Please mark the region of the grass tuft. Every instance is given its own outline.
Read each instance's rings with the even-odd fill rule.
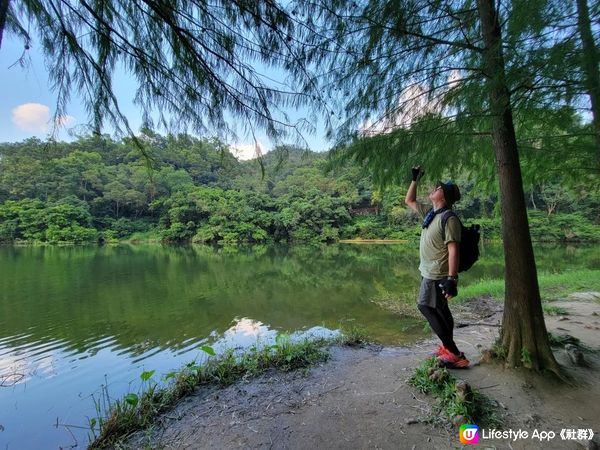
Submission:
[[[340,335],[335,341],[338,345],[351,346],[361,346],[369,342],[369,339],[366,330],[362,327],[356,325],[352,325],[348,327],[343,327]]]
[[[507,351],[506,347],[502,345],[502,341],[499,337],[494,343],[491,350],[494,358],[500,360],[506,360],[507,355]]]
[[[549,315],[568,315],[568,311],[564,308],[555,306],[547,303],[542,303],[542,308],[544,312],[545,313]]]
[[[497,428],[502,424],[495,402],[473,388],[465,392],[461,387],[465,386],[464,382],[456,379],[447,369],[439,367],[438,359],[433,357],[424,361],[416,370],[407,382],[423,393],[432,395],[439,400],[437,413],[445,415],[451,422],[460,415],[469,423],[476,423],[481,427]]]

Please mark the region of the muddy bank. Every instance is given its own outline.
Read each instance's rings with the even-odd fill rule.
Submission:
[[[371,448],[376,449],[444,449],[461,447],[456,428],[435,414],[435,400],[419,393],[406,383],[414,368],[426,358],[438,342],[432,339],[406,347],[391,348],[371,345],[360,348],[332,347],[329,361],[307,371],[291,373],[270,372],[258,378],[243,381],[224,389],[213,388],[200,390],[163,416],[151,430],[138,433],[126,444],[132,448],[196,449],[200,448],[325,449]],[[496,402],[498,414],[502,416],[506,429],[557,432],[557,437],[543,444],[537,440],[480,440],[487,448],[508,449],[582,449],[588,442],[562,441],[558,435],[563,428],[600,430],[600,355],[596,352],[585,352],[588,367],[574,367],[563,349],[556,348],[556,357],[577,383],[572,387],[547,377],[543,378],[526,370],[507,370],[495,363],[477,364],[482,349],[488,348],[497,336],[501,315],[500,305],[483,299],[463,305],[457,318],[456,342],[474,364],[467,370],[453,370],[453,375],[467,381]],[[600,304],[593,297],[552,303],[566,310],[568,315],[547,317],[548,330],[557,335],[569,334],[578,338],[590,348],[600,349]]]

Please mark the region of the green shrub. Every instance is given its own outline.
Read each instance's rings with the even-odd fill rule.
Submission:
[[[293,230],[290,234],[292,241],[297,242],[308,242],[312,241],[317,236],[316,233],[307,227],[303,226]]]
[[[218,238],[217,229],[210,225],[206,224],[199,227],[196,232],[192,239],[192,243],[207,243],[216,241]]]
[[[108,235],[118,239],[126,238],[135,233],[147,231],[152,227],[151,223],[143,219],[133,219],[122,217],[115,220],[111,218],[108,222],[108,228],[110,231]],[[109,230],[104,230],[105,234]]]
[[[91,226],[92,218],[87,203],[80,200],[73,196],[70,196],[53,203],[45,204],[39,200],[26,199],[19,201],[8,201],[0,206],[0,241],[11,242],[19,239],[55,243],[63,242],[76,243],[93,242],[98,240],[98,231]]]
[[[548,215],[540,211],[529,211],[529,221],[532,239],[536,241],[547,241],[551,242],[562,241],[569,242],[600,241],[600,225],[591,222],[579,213],[575,213],[565,214],[561,213]]]
[[[98,238],[98,233],[96,229],[84,227],[75,222],[73,222],[66,226],[59,226],[52,224],[46,229],[46,241],[50,243],[77,243],[75,244],[97,242]]]
[[[176,222],[171,224],[169,228],[161,230],[160,235],[162,239],[167,242],[181,243],[190,241],[194,235],[196,226],[193,222],[189,222],[185,224],[178,222]]]

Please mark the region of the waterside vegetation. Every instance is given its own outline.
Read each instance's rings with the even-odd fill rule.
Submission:
[[[96,243],[151,241],[169,243],[213,243],[226,244],[283,242],[292,243],[334,242],[343,239],[383,239],[417,241],[421,229],[418,220],[403,204],[404,184],[379,188],[363,165],[356,162],[333,168],[328,153],[314,153],[294,147],[279,147],[263,156],[261,165],[255,161],[238,161],[224,143],[216,139],[202,139],[184,135],[161,136],[146,130],[144,136],[146,155],[129,139],[115,140],[107,136],[83,136],[70,143],[29,139],[19,143],[0,144],[0,242],[33,244]],[[530,228],[534,240],[552,242],[600,242],[600,193],[567,180],[563,180],[557,175],[556,183],[539,183],[532,177],[528,194]],[[464,173],[453,178],[463,187],[463,197],[456,210],[466,222],[474,220],[482,226],[483,239],[500,240],[501,226],[497,188],[475,183],[476,174]]]
[[[100,398],[96,400],[97,417],[89,418],[90,438],[89,449],[112,448],[132,433],[149,426],[158,415],[174,406],[178,400],[194,391],[201,386],[227,386],[241,379],[260,375],[270,369],[289,371],[308,368],[319,362],[327,360],[329,356],[326,346],[333,343],[341,345],[356,345],[364,342],[364,334],[358,329],[352,329],[334,339],[305,339],[301,341],[293,341],[288,334],[278,334],[274,345],[254,346],[240,354],[231,349],[218,357],[211,346],[200,347],[205,355],[204,361],[192,361],[179,370],[170,372],[162,376],[160,383],[153,380],[154,371],[145,371],[140,376],[142,383],[138,393],[127,393],[123,398],[111,401],[106,387],[102,388]]]

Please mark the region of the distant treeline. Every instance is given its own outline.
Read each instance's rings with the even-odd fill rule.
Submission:
[[[328,172],[327,154],[310,152],[293,147],[279,147],[263,157],[262,166],[256,161],[239,161],[230,153],[227,145],[215,139],[203,139],[182,135],[162,136],[148,133],[142,136],[144,151],[130,139],[115,140],[107,136],[86,136],[69,143],[31,139],[22,142],[0,144],[0,242],[62,243],[104,242],[122,240],[156,240],[175,243],[195,242],[204,243],[329,242],[341,239],[366,238],[417,239],[419,232],[419,221],[402,205],[406,186],[391,187],[383,191],[376,189],[365,167],[349,164]],[[600,241],[600,196],[598,192],[564,188],[558,180],[550,186],[533,186],[528,194],[532,235],[535,240],[560,241]],[[467,178],[456,180],[463,188],[463,198],[456,208],[463,218],[482,223],[485,238],[500,238],[500,218],[495,194],[482,192]]]

